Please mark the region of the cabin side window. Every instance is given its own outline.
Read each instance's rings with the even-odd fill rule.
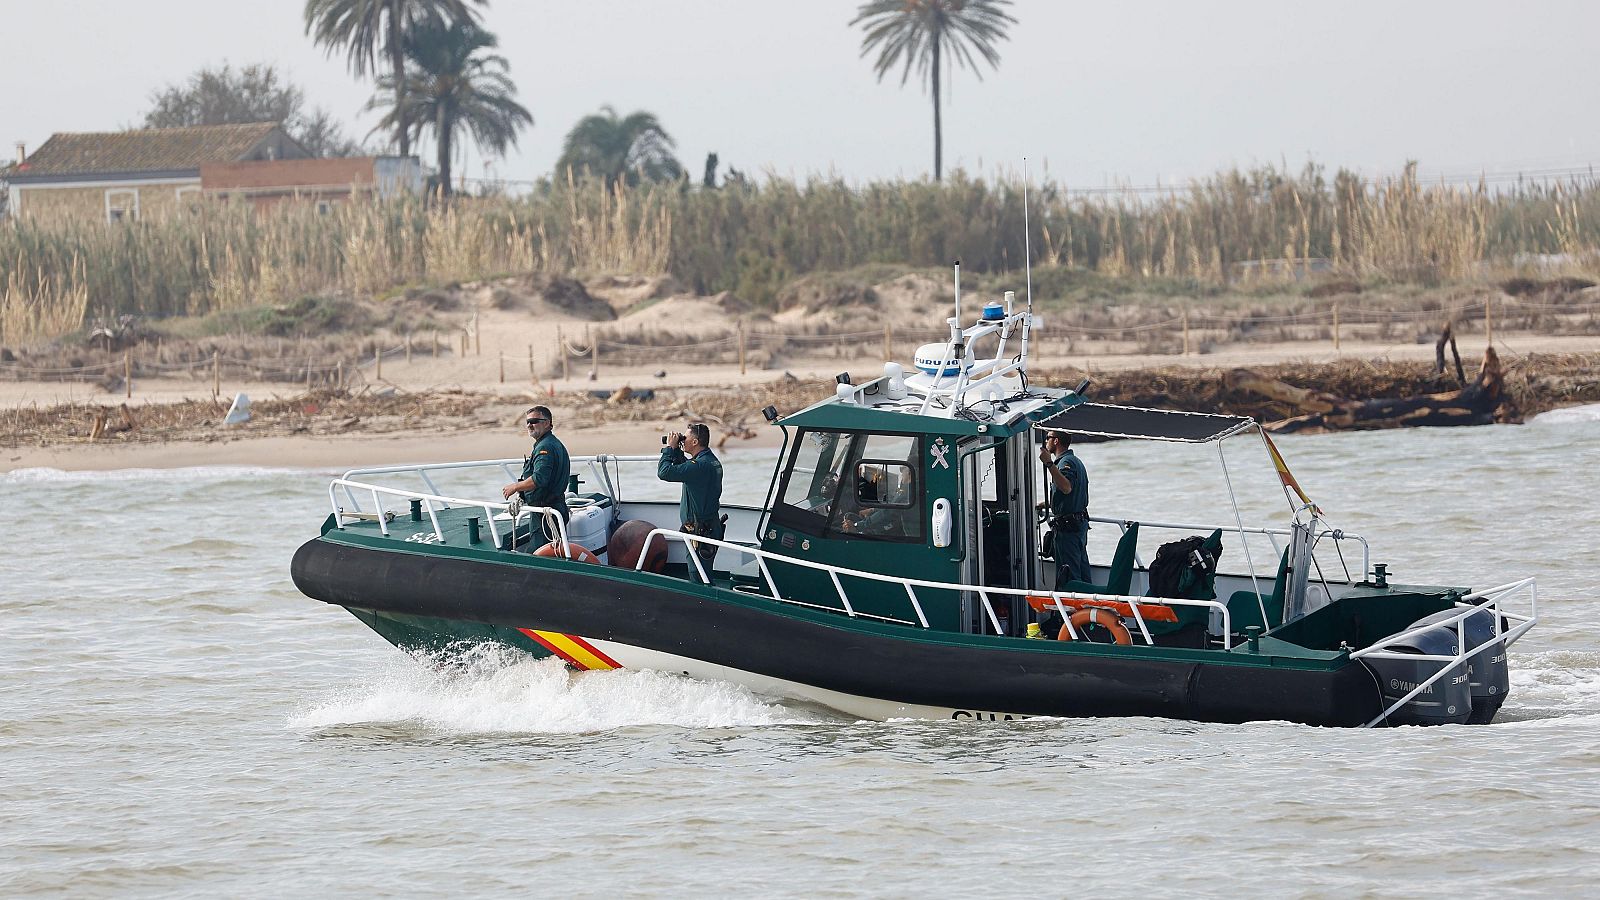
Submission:
[[[777,524],[819,537],[823,536],[911,542],[922,541],[924,530],[919,462],[921,441],[917,436],[849,433],[803,430],[798,433],[784,475],[773,518]]]
[[[873,434],[860,441],[859,456],[852,464],[851,490],[838,500],[830,520],[830,531],[871,539],[908,541],[921,541],[923,533],[922,501],[917,465],[920,442],[915,436]]]
[[[774,520],[780,524],[814,535],[821,535],[834,511],[834,505],[840,494],[839,485],[848,483],[848,466],[856,439],[856,435],[837,432],[801,430],[797,435],[783,479],[779,502],[774,510]]]

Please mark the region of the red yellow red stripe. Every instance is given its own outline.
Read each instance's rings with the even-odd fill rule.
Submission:
[[[587,671],[620,669],[622,666],[580,636],[556,632],[519,628],[520,632],[543,646],[575,668]]]

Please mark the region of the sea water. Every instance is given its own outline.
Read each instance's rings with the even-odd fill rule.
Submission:
[[[733,685],[640,671],[581,673],[489,648],[447,667],[399,653],[341,610],[300,596],[287,575],[290,556],[327,513],[326,472],[233,468],[75,473],[31,469],[0,476],[9,524],[0,563],[0,896],[617,895],[1047,895],[1585,893],[1595,888],[1600,828],[1600,511],[1600,416],[1592,409],[1551,413],[1525,425],[1279,438],[1297,478],[1336,525],[1366,535],[1398,581],[1490,585],[1537,574],[1542,624],[1511,650],[1512,693],[1496,725],[1342,731],[1271,722],[1234,726],[1147,719],[1044,719],[994,723],[854,720],[826,710],[775,702]],[[1254,438],[1227,442],[1223,480],[1214,446],[1083,445],[1096,512],[1152,521],[1222,521],[1230,479],[1247,521],[1284,512],[1285,502]],[[760,503],[772,468],[771,453],[726,453],[730,501]],[[629,495],[674,496],[645,475],[624,484]],[[1094,530],[1091,555],[1108,554],[1114,528]],[[1225,546],[1225,570],[1243,550]]]

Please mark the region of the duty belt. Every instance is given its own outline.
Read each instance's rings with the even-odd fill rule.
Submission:
[[[727,514],[723,514],[718,521],[710,522],[691,522],[683,523],[681,530],[685,533],[692,534],[710,534],[717,530],[715,526],[725,524],[728,518]]]

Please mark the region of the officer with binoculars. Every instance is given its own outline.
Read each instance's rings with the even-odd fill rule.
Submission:
[[[720,462],[709,448],[709,430],[703,422],[689,425],[685,433],[674,432],[664,436],[658,470],[659,480],[683,484],[680,514],[683,532],[721,541],[725,533],[725,518],[719,514],[723,482],[723,470]],[[709,578],[718,547],[711,543],[691,542],[694,551],[701,561]]]

